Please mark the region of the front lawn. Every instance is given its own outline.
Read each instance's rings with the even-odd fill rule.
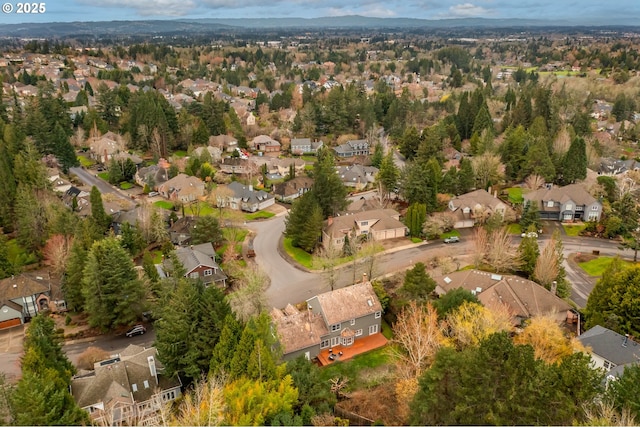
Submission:
[[[512,223],[507,226],[507,230],[509,234],[520,235],[522,234],[522,229],[519,223]]]
[[[98,177],[107,182],[109,182],[109,173],[107,172],[101,172],[97,174]]]
[[[272,217],[276,215],[275,214],[271,212],[265,211],[257,211],[259,212],[245,214],[245,220],[250,221],[262,219],[267,219]]]
[[[154,205],[159,207],[163,209],[169,210],[173,210],[174,205],[173,204],[173,203],[168,201],[162,200],[154,202]]]
[[[89,168],[95,164],[97,163],[93,160],[85,156],[77,156],[77,158],[81,165],[86,168]]]
[[[120,188],[123,190],[127,190],[132,188],[135,186],[131,183],[125,181],[120,183]]]
[[[460,237],[460,235],[459,231],[454,229],[448,232],[441,234],[440,237],[442,239],[455,236]]]
[[[203,216],[211,215],[217,211],[208,203],[204,202],[198,202],[197,204],[193,204],[185,205],[184,209],[185,215]]]
[[[565,231],[568,236],[579,236],[581,232],[585,229],[587,225],[585,224],[563,224],[563,227]]]
[[[585,272],[591,276],[596,277],[600,277],[613,261],[615,259],[612,257],[607,257],[603,256],[584,262],[579,262],[578,264]],[[623,264],[626,266],[632,266],[635,264],[632,262],[622,260]]]
[[[306,162],[315,162],[317,161],[317,157],[312,155],[302,155],[300,158]]]
[[[303,250],[292,245],[292,239],[285,237],[283,245],[286,252],[290,256],[297,262],[301,265],[312,270],[313,266],[313,259],[312,255]]]

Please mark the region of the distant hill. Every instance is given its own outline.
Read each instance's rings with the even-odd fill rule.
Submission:
[[[80,36],[179,35],[184,36],[238,31],[239,32],[281,29],[320,29],[324,28],[345,29],[418,29],[477,28],[481,29],[502,28],[551,27],[566,27],[584,25],[593,25],[595,23],[525,19],[493,19],[475,18],[434,20],[405,18],[374,18],[354,15],[355,16],[325,17],[309,19],[299,18],[200,19],[148,20],[79,22],[0,24],[0,36],[9,37],[59,37]],[[613,24],[602,21],[594,25],[615,25],[620,26],[629,25],[638,26],[637,22],[620,20]]]

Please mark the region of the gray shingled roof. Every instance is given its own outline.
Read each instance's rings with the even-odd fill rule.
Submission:
[[[593,353],[617,365],[621,365],[639,361],[640,359],[640,345],[636,342],[630,339],[627,340],[626,346],[622,346],[625,340],[625,336],[598,325],[581,334],[578,338],[583,345],[590,348]]]
[[[246,186],[236,180],[228,185],[228,188],[233,191],[236,198],[240,198],[243,202],[254,203],[260,203],[270,198],[273,198],[273,196],[261,190],[255,190],[250,186]]]
[[[361,282],[350,286],[321,294],[310,299],[317,299],[325,318],[326,323],[329,325],[337,324],[348,320],[365,316],[383,310],[370,282]]]
[[[547,201],[565,202],[566,201],[571,200],[579,205],[589,205],[595,202],[597,200],[580,184],[571,184],[563,187],[554,186],[550,189],[544,188],[523,195],[525,200],[536,201],[540,202]]]

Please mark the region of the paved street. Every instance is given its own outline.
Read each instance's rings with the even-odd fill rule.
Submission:
[[[85,185],[91,186],[95,186],[99,189],[102,194],[114,194],[121,198],[131,202],[132,200],[131,196],[115,188],[108,183],[99,178],[95,177],[93,173],[81,167],[74,167],[69,169],[70,173],[77,176]]]
[[[145,324],[147,331],[144,335],[139,335],[131,337],[127,337],[123,334],[119,335],[106,335],[97,337],[91,340],[79,340],[76,342],[70,342],[64,345],[63,349],[73,364],[76,364],[80,355],[89,347],[97,347],[102,349],[111,354],[119,353],[131,344],[138,345],[144,347],[151,347],[155,340],[155,332],[150,324]]]

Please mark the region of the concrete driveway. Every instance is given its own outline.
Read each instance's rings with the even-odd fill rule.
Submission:
[[[22,351],[23,341],[24,335],[25,325],[19,325],[21,326],[16,326],[6,329],[0,331],[0,353],[14,353]]]

